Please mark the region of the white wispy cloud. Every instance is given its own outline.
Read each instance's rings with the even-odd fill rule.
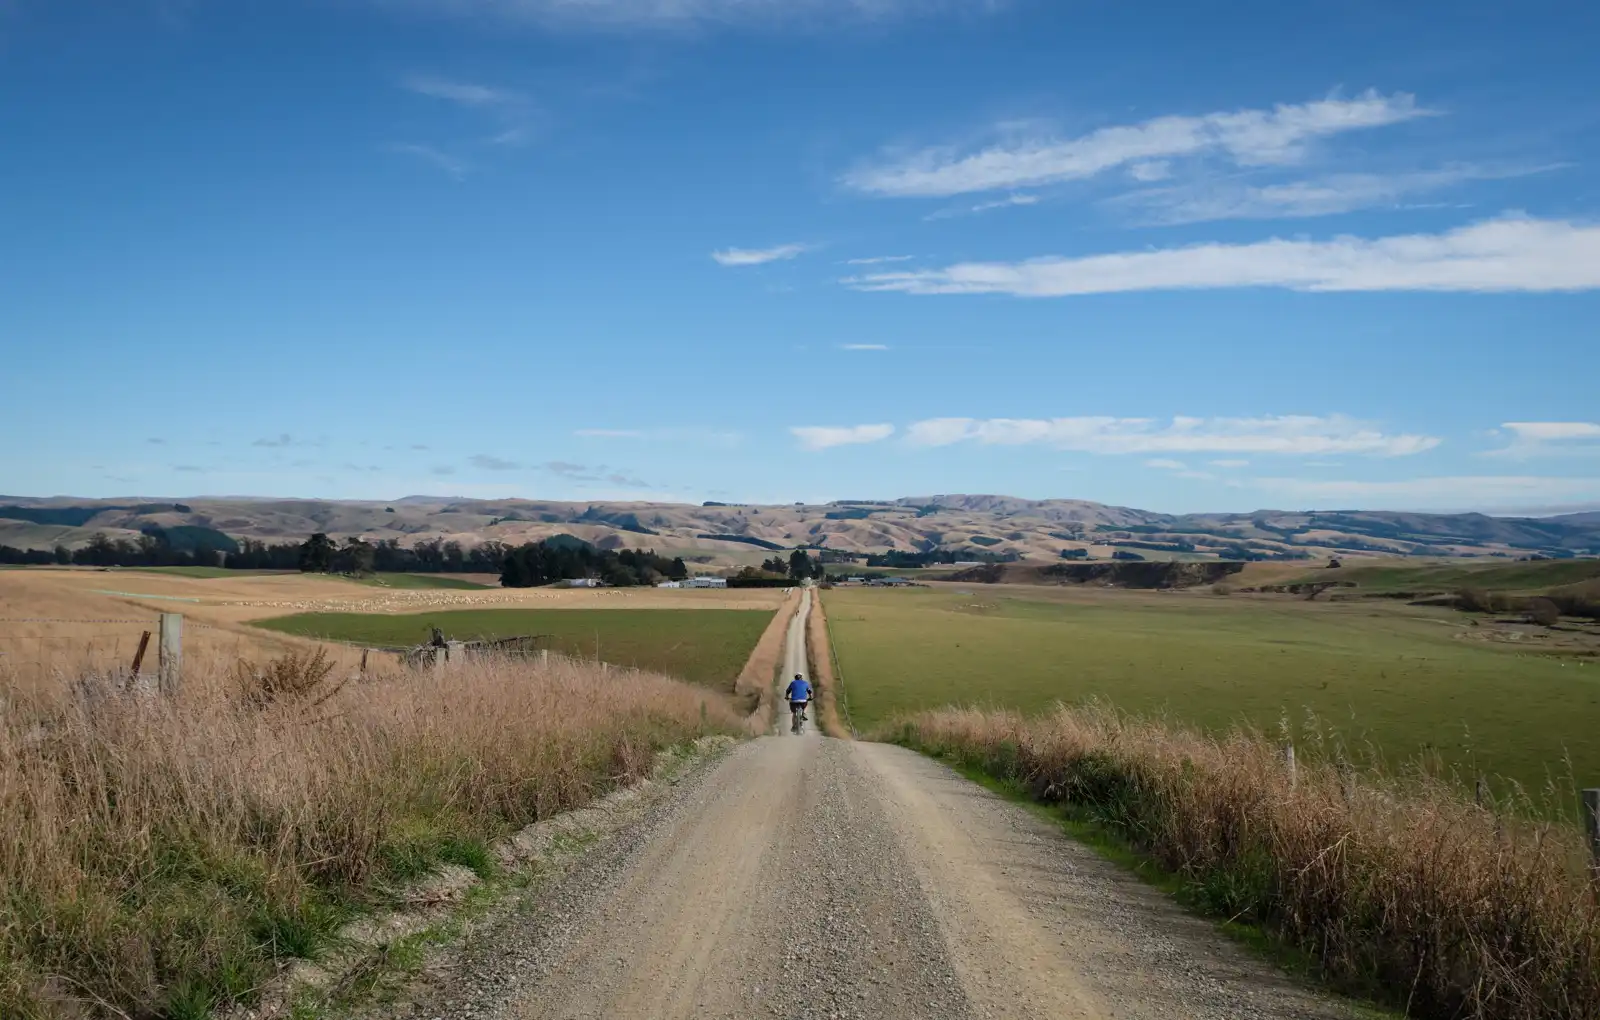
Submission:
[[[506,128],[490,136],[487,141],[490,145],[508,147],[520,146],[526,144],[534,135],[533,128],[526,124],[518,124]]]
[[[1371,239],[1342,236],[1323,241],[1274,239],[1246,244],[1209,244],[1078,257],[1046,257],[1017,262],[962,263],[939,269],[867,274],[842,281],[855,289],[923,294],[1006,294],[1031,298],[1147,290],[1276,287],[1302,291],[1574,291],[1600,288],[1600,226],[1563,220],[1505,217],[1465,226],[1445,233],[1401,235]]]
[[[894,256],[885,256],[849,259],[844,264],[851,265],[871,265],[902,262],[914,260],[915,256],[909,255],[898,255]]]
[[[490,106],[521,103],[524,99],[519,93],[490,86],[419,74],[407,76],[401,83],[404,88],[415,93],[467,106]]]
[[[886,440],[896,431],[892,424],[864,424],[852,426],[813,426],[791,427],[789,431],[798,439],[803,449],[816,451],[844,445],[866,444]]]
[[[934,197],[1047,184],[1087,178],[1124,166],[1143,167],[1145,173],[1154,172],[1162,159],[1217,155],[1239,166],[1281,165],[1298,162],[1314,140],[1349,131],[1386,126],[1429,114],[1408,94],[1383,95],[1370,90],[1352,99],[1333,97],[1302,104],[1281,104],[1269,109],[1248,109],[1193,116],[1163,116],[1135,124],[1106,127],[1075,138],[1062,140],[1043,138],[1003,144],[965,154],[949,148],[934,148],[860,168],[844,176],[842,184],[855,190],[876,195]]]
[[[1550,476],[1503,475],[1427,477],[1379,481],[1351,480],[1313,480],[1290,478],[1265,478],[1254,480],[1260,487],[1307,500],[1381,502],[1391,506],[1398,504],[1416,508],[1440,508],[1503,507],[1509,504],[1600,498],[1600,479]]]
[[[1354,173],[1330,175],[1304,180],[1257,185],[1228,180],[1173,187],[1142,189],[1112,199],[1110,205],[1136,210],[1148,224],[1169,225],[1229,219],[1307,218],[1342,213],[1371,207],[1400,205],[1407,198],[1472,181],[1514,178],[1558,169],[1560,165],[1525,167],[1494,167],[1458,165],[1435,170],[1393,174]]]
[[[462,159],[435,147],[423,144],[403,143],[389,146],[389,151],[415,157],[443,171],[457,181],[463,180],[471,168],[470,164]]]
[[[1555,442],[1573,440],[1600,440],[1600,423],[1588,422],[1505,422],[1501,427],[1514,433],[1520,441]]]
[[[1142,182],[1153,182],[1167,179],[1172,173],[1170,161],[1162,160],[1150,160],[1129,165],[1127,172],[1132,179]]]
[[[1600,454],[1600,422],[1508,422],[1502,424],[1497,435],[1505,435],[1509,441],[1503,446],[1485,452],[1486,456],[1520,459],[1545,456]]]
[[[1355,453],[1386,456],[1409,456],[1438,447],[1439,438],[1414,434],[1387,434],[1373,424],[1342,416],[1285,415],[1250,418],[1175,417],[1169,420],[1099,416],[1029,419],[938,418],[919,421],[908,427],[907,439],[916,446],[945,446],[963,442],[999,445],[1041,444],[1064,450],[1102,454],[1207,453],[1245,453],[1313,456],[1335,453]],[[1152,460],[1151,466],[1185,468],[1180,461]]]
[[[810,250],[812,245],[801,243],[791,243],[763,249],[750,249],[730,248],[712,252],[711,258],[722,266],[737,267],[759,265],[777,261],[792,259]]]
[[[1221,468],[1232,469],[1245,467],[1249,466],[1250,461],[1243,459],[1217,459],[1207,462],[1212,466]]]
[[[1186,469],[1185,463],[1177,460],[1165,458],[1155,458],[1144,461],[1144,466],[1164,470],[1181,471]]]
[[[840,350],[851,351],[886,351],[890,349],[889,345],[878,343],[846,343],[837,345]]]
[[[988,201],[969,206],[955,207],[939,210],[925,216],[924,220],[933,221],[961,216],[979,214],[997,209],[1015,207],[1036,205],[1040,200],[1038,196],[1030,194],[1015,194],[999,200]]]

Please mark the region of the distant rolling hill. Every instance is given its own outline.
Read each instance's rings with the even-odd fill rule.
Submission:
[[[1600,512],[1535,518],[1369,511],[1259,511],[1251,513],[1170,515],[1073,499],[1027,500],[1008,496],[947,494],[809,505],[744,505],[453,499],[413,496],[387,502],[226,497],[173,500],[0,497],[0,543],[26,549],[84,545],[95,532],[131,537],[148,528],[204,528],[263,541],[300,541],[313,533],[397,540],[406,545],[433,538],[469,545],[491,540],[517,544],[569,533],[605,548],[648,547],[702,563],[726,565],[759,561],[776,549],[811,547],[853,554],[947,550],[959,558],[1052,561],[1066,555],[1101,559],[1116,553],[1153,559],[1279,559],[1355,555],[1500,557],[1600,555]]]

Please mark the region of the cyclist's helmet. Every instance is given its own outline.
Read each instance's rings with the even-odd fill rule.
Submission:
[[[799,680],[803,679],[801,673],[797,673],[793,676],[795,680]]]

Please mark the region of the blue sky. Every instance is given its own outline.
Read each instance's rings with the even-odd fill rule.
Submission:
[[[1600,67],[1600,7],[1573,3],[1128,4],[1099,0],[83,0],[0,0],[0,430],[0,492],[15,495],[237,494],[388,498],[414,493],[571,499],[812,500],[959,492],[1076,497],[1171,511],[1317,507],[1529,510],[1600,506]]]

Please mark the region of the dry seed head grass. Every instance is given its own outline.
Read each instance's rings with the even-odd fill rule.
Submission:
[[[270,969],[274,952],[316,925],[330,905],[361,902],[410,863],[431,861],[450,847],[486,841],[644,775],[659,748],[709,732],[732,732],[741,722],[720,695],[663,677],[553,658],[547,667],[512,661],[469,662],[440,676],[399,670],[357,679],[314,655],[207,676],[189,675],[179,697],[75,698],[64,687],[31,694],[0,672],[0,689],[11,690],[0,721],[0,974],[0,1016],[74,1016],[101,1000],[107,1015],[157,1016],[183,1002],[244,991]],[[240,674],[273,698],[233,697]]]
[[[1215,738],[1161,723],[1128,719],[1107,710],[1062,708],[1041,718],[954,708],[923,714],[902,725],[900,737],[927,750],[947,753],[1022,781],[1042,798],[1072,803],[1131,836],[1165,865],[1183,875],[1219,910],[1255,919],[1313,955],[1330,976],[1359,985],[1378,982],[1413,1017],[1495,1020],[1578,1020],[1600,1016],[1600,913],[1582,833],[1567,822],[1535,821],[1527,813],[1479,806],[1452,784],[1419,771],[1402,780],[1361,780],[1334,754],[1300,762],[1291,781],[1279,743],[1243,730]]]

